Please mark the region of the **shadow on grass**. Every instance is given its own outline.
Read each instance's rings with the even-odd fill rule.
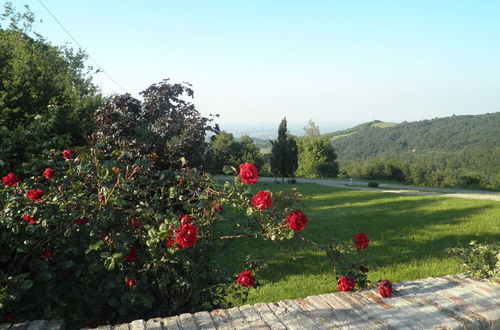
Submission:
[[[485,202],[468,203],[463,201],[448,203],[445,198],[423,196],[396,196],[392,194],[364,193],[337,190],[333,193],[318,194],[311,200],[307,201],[305,211],[311,221],[302,235],[318,242],[324,242],[330,238],[349,240],[358,232],[366,232],[374,244],[362,254],[371,260],[370,264],[388,266],[414,262],[431,258],[442,258],[449,257],[445,250],[450,247],[463,246],[472,240],[493,242],[500,240],[500,234],[493,231],[484,223],[471,224],[472,219],[494,207],[491,203]],[[332,272],[330,261],[320,251],[297,240],[282,242],[263,241],[259,239],[246,239],[230,245],[220,258],[225,268],[236,271],[244,266],[239,262],[248,254],[261,259],[269,264],[269,268],[261,274],[261,278],[271,282],[282,280],[284,276],[297,275],[314,275]]]

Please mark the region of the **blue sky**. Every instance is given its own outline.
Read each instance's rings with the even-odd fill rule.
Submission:
[[[285,115],[290,122],[306,122],[311,118],[322,128],[322,123],[363,122],[375,119],[400,122],[464,114],[476,114],[500,111],[500,1],[293,1],[160,1],[94,0],[80,1],[42,0],[93,58],[129,92],[135,95],[150,85],[165,78],[192,83],[195,91],[195,104],[203,114],[220,113],[222,124],[277,122]],[[37,0],[12,2],[18,8],[27,3],[42,21],[35,29],[57,46],[71,40],[47,13]],[[101,73],[94,78],[106,93],[122,91]]]

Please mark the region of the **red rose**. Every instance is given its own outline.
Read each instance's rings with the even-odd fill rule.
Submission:
[[[44,194],[43,190],[39,189],[34,189],[27,191],[26,196],[33,201],[37,202],[41,201],[41,199]]]
[[[37,223],[37,219],[33,217],[26,215],[24,215],[22,219],[24,220],[22,221],[29,221],[30,226],[31,225],[35,225]]]
[[[183,184],[187,181],[185,179],[181,178],[178,180],[179,185],[180,184]]]
[[[250,270],[247,270],[240,273],[236,281],[239,284],[246,287],[253,287],[255,282],[255,278]]]
[[[6,187],[7,186],[15,186],[19,184],[20,178],[19,176],[11,172],[2,178],[2,180]]]
[[[286,221],[288,222],[288,226],[293,230],[296,231],[300,231],[304,229],[308,221],[308,219],[301,210],[296,210],[288,215]]]
[[[217,212],[220,212],[222,210],[222,206],[219,204],[218,204],[214,206],[214,210]]]
[[[239,176],[243,183],[248,184],[254,184],[257,182],[258,178],[258,171],[256,167],[253,164],[249,163],[244,163],[239,165],[240,170],[239,175]]]
[[[137,282],[133,279],[128,279],[130,280],[126,280],[125,283],[125,284],[130,287],[134,287],[136,283]]]
[[[50,179],[48,178],[53,178],[54,176],[55,171],[51,168],[46,168],[42,174],[45,178]]]
[[[84,322],[83,328],[93,328],[93,327],[92,323],[88,322],[86,322],[85,324]]]
[[[354,237],[356,249],[360,250],[365,249],[367,248],[369,244],[369,240],[367,235],[364,232],[354,235]]]
[[[175,237],[175,240],[178,244],[180,248],[188,248],[194,245],[197,239],[197,227],[191,224],[187,223],[188,224],[183,224],[177,229]]]
[[[359,269],[360,271],[364,273],[370,272],[369,271],[369,270],[366,266],[362,265],[359,267]]]
[[[138,219],[132,219],[130,223],[132,227],[137,229],[138,228],[142,225],[142,221]]]
[[[73,158],[73,156],[71,150],[67,149],[63,151],[62,154],[64,159],[68,159],[68,160]]]
[[[85,224],[90,221],[86,218],[82,218],[75,221],[76,226],[77,225],[80,225]]]
[[[167,247],[171,248],[171,246],[172,248],[175,242],[171,237],[172,236],[167,236],[166,241],[167,239]]]
[[[53,250],[49,248],[46,250],[45,250],[42,256],[47,259],[51,259],[53,255]]]
[[[258,209],[262,210],[268,208],[272,207],[272,202],[271,193],[268,191],[260,191],[253,197],[252,202],[253,206]]]
[[[192,222],[192,220],[189,214],[185,214],[179,217],[179,219],[180,223],[183,224],[191,224]]]
[[[101,231],[100,233],[99,231],[98,237],[102,239],[105,239],[106,235],[106,233]]]
[[[354,289],[355,285],[355,283],[353,279],[347,276],[342,276],[344,277],[339,278],[338,283],[338,289],[341,291],[350,291]]]
[[[133,247],[130,250],[129,254],[125,255],[124,257],[127,261],[132,262],[137,260],[137,248]]]
[[[383,280],[379,282],[378,287],[379,292],[383,298],[390,298],[392,295],[392,283],[388,280]]]

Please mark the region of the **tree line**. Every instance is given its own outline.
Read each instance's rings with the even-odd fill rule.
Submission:
[[[278,129],[278,137],[274,140],[270,140],[271,147],[270,151],[265,153],[258,149],[253,140],[248,136],[243,136],[237,139],[231,134],[223,131],[212,137],[205,161],[205,164],[212,173],[221,173],[224,165],[234,166],[244,162],[251,162],[257,166],[261,175],[274,176],[281,179],[298,177],[336,177],[338,173],[337,156],[332,145],[328,139],[320,135],[319,128],[311,120],[304,129],[305,136],[298,137],[289,133],[287,129],[287,121],[285,117],[280,123]]]

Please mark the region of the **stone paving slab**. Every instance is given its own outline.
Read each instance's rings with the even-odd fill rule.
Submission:
[[[289,299],[273,303],[261,303],[226,309],[218,309],[210,312],[186,313],[177,316],[147,320],[137,320],[130,323],[111,326],[101,326],[95,329],[123,330],[206,329],[500,329],[500,283],[481,280],[474,280],[462,275],[449,275],[443,277],[431,278],[415,281],[405,281],[394,284],[393,298],[383,298],[374,290],[367,290],[359,292],[339,292],[296,299]],[[37,330],[65,330],[63,321],[44,321],[38,320],[25,323],[0,325],[0,330],[8,329]]]

